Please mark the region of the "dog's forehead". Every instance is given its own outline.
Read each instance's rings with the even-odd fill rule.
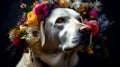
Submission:
[[[78,16],[80,14],[78,13],[74,10],[69,8],[57,8],[53,10],[52,13],[56,15],[57,15],[57,14],[61,16],[64,15],[62,16],[67,15]]]
[[[80,16],[80,14],[74,10],[73,9],[65,8],[57,8],[53,10],[50,15],[48,19],[46,20],[49,22],[55,22],[58,17],[76,17]]]
[[[68,9],[65,9],[70,15],[76,17],[76,16],[80,16],[80,13],[79,13],[72,9],[66,8]]]

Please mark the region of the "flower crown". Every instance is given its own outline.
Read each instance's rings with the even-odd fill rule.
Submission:
[[[22,3],[20,7],[24,10],[24,13],[21,19],[16,27],[10,30],[9,35],[9,37],[12,43],[16,48],[20,48],[27,49],[28,46],[32,46],[38,44],[39,44],[40,37],[39,32],[39,28],[40,22],[41,24],[43,20],[44,21],[46,17],[48,17],[51,11],[52,10],[56,8],[60,8],[58,7],[65,8],[70,8],[76,10],[78,12],[79,12],[83,19],[83,23],[87,24],[87,25],[91,26],[92,30],[92,35],[93,39],[98,38],[101,40],[101,43],[100,43],[96,45],[95,40],[92,40],[92,42],[89,46],[87,50],[89,54],[93,54],[94,53],[92,49],[94,49],[96,47],[100,47],[103,42],[104,41],[108,38],[104,37],[103,38],[103,33],[106,29],[110,27],[111,23],[110,22],[106,17],[104,13],[102,13],[101,8],[102,10],[101,5],[103,4],[99,1],[91,2],[84,2],[80,0],[81,1],[73,0],[44,0],[42,1],[35,1],[32,6],[29,6],[23,3]],[[35,48],[37,48],[36,46]]]

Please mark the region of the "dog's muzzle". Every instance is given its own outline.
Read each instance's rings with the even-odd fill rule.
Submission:
[[[78,48],[80,45],[84,45],[85,46],[89,45],[90,41],[91,29],[91,27],[87,25],[83,25],[85,26],[80,27],[79,32],[78,36],[79,35],[81,36],[75,37],[76,38],[72,39],[72,43],[76,46],[70,47],[64,47],[63,51],[67,52]]]
[[[91,34],[92,32],[90,31],[92,31],[90,26],[86,25],[84,27],[83,25],[80,29],[80,30],[82,34],[80,45],[85,45],[85,46],[89,45],[90,41]]]

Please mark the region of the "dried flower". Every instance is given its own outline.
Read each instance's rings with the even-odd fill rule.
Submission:
[[[11,41],[14,41],[12,40],[18,36],[20,36],[20,30],[19,30],[15,28],[13,29],[9,32],[9,37]]]
[[[87,48],[88,54],[94,54],[94,52],[92,48],[89,47]]]
[[[77,7],[77,11],[81,13],[82,12],[86,12],[88,7],[87,8],[87,3],[81,3],[81,5],[78,9]]]

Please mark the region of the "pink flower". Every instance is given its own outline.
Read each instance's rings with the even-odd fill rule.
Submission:
[[[26,8],[26,4],[24,3],[23,3],[19,6],[22,8]]]
[[[92,28],[92,36],[97,36],[99,32],[99,27],[96,20],[89,20],[91,21],[84,20],[84,23]]]
[[[48,5],[43,3],[40,3],[36,5],[33,9],[34,12],[38,18],[39,21],[43,20],[45,17],[49,16],[49,9]]]
[[[98,17],[98,12],[96,10],[93,10],[89,11],[89,14],[90,18],[95,19]]]
[[[47,17],[49,14],[49,9],[47,5],[45,7],[44,5],[43,12],[44,12],[43,16]]]
[[[33,9],[34,12],[37,16],[41,14],[41,10],[44,6],[44,4],[40,3],[36,5]]]
[[[25,22],[27,17],[25,16],[27,15],[23,15],[23,16],[20,21],[20,24],[19,25],[25,24],[23,23]]]

